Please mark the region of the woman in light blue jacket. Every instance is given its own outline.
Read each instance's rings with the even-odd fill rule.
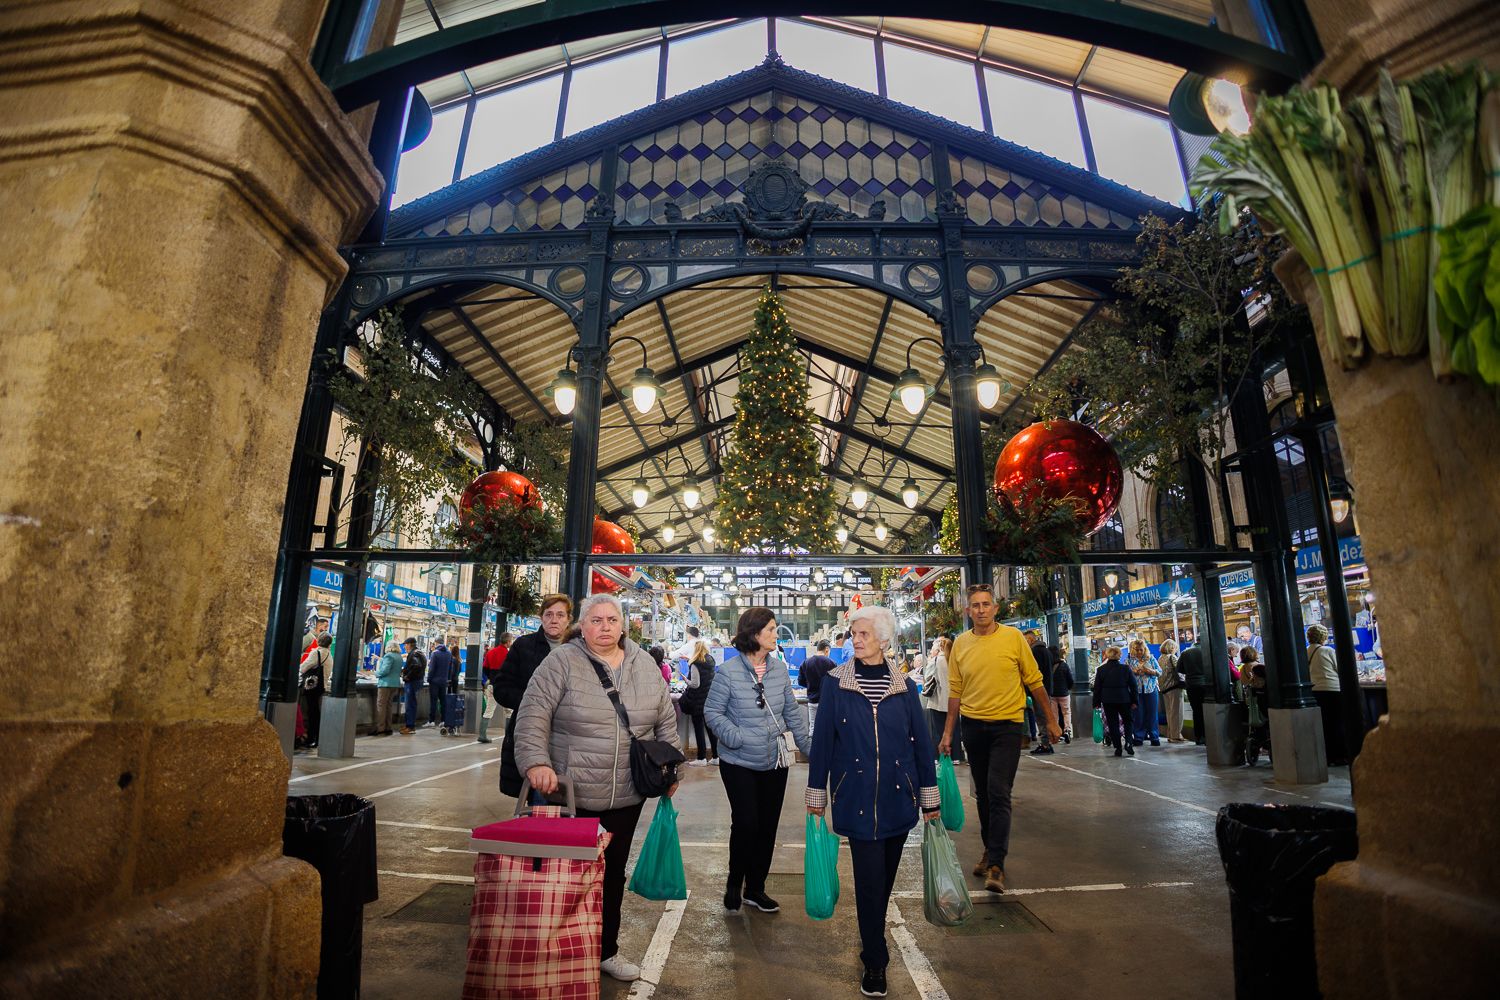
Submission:
[[[783,736],[788,730],[797,748],[807,755],[811,748],[805,717],[795,698],[787,665],[775,652],[777,623],[770,609],[755,606],[741,614],[733,642],[740,655],[719,666],[703,712],[708,726],[718,736],[720,772],[731,806],[730,861],[724,905],[729,912],[738,912],[742,901],[764,912],[776,912],[780,905],[765,893],[765,882],[771,863],[788,774],[788,755]]]

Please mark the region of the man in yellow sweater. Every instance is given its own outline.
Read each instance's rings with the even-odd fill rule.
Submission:
[[[1034,657],[1020,630],[995,622],[998,609],[990,585],[980,584],[968,588],[968,613],[973,627],[955,639],[949,659],[950,696],[948,714],[938,753],[949,754],[956,720],[962,715],[962,738],[974,781],[985,852],[973,873],[984,878],[987,891],[1005,892],[1005,865],[1010,831],[1012,788],[1020,757],[1027,688],[1031,690],[1035,707],[1045,715],[1050,740],[1059,741],[1062,735]]]

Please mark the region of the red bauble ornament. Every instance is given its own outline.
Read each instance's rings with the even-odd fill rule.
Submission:
[[[617,524],[595,517],[593,524],[592,553],[599,554],[634,553],[635,546],[628,532]],[[591,592],[596,593],[612,593],[621,589],[619,585],[596,573],[591,575]],[[628,575],[633,568],[628,566],[611,567],[617,572]]]
[[[1073,498],[1079,507],[1079,523],[1085,534],[1091,534],[1104,524],[1117,507],[1123,489],[1123,470],[1113,447],[1093,429],[1075,421],[1053,420],[1036,423],[1019,432],[1005,447],[996,465],[993,484],[1015,504],[1036,492],[1053,499]]]
[[[519,473],[494,471],[482,474],[466,487],[459,500],[460,516],[467,515],[476,502],[491,509],[497,509],[506,501],[521,507],[533,507],[540,511],[543,506],[539,492],[531,481]]]

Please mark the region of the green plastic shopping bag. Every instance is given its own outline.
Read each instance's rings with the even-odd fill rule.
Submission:
[[[957,832],[962,830],[965,820],[965,811],[951,756],[945,754],[940,757],[938,769],[938,783],[940,795],[941,821],[948,831]]]
[[[659,801],[629,885],[629,890],[651,900],[680,900],[688,898],[677,822],[677,813],[670,797],[663,796]]]
[[[839,838],[829,831],[823,817],[808,813],[806,823],[805,880],[805,906],[808,916],[815,920],[825,920],[832,917],[840,894],[840,886],[837,866]]]
[[[1102,712],[1097,710],[1093,712],[1092,736],[1095,743],[1103,744],[1104,739],[1104,733]]]
[[[952,842],[939,820],[929,820],[924,823],[922,852],[924,875],[924,915],[929,922],[939,926],[955,926],[963,923],[973,914],[973,904],[969,897],[963,872],[959,865]]]

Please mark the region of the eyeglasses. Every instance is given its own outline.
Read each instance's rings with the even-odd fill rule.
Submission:
[[[755,682],[755,688],[757,696],[757,707],[764,710],[767,706],[764,696],[764,684],[760,681]]]

